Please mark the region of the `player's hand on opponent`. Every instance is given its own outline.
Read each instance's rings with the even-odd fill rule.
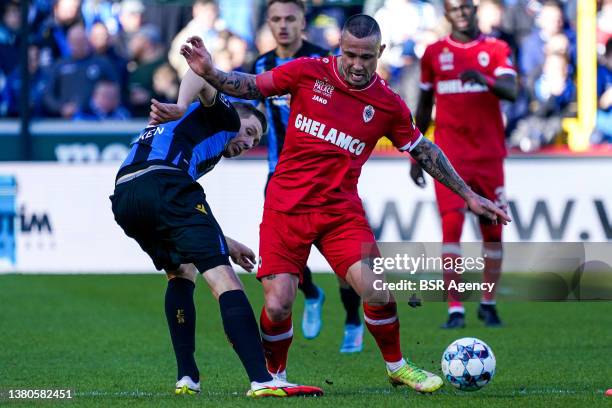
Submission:
[[[149,123],[151,125],[157,125],[176,120],[180,119],[186,111],[187,107],[177,104],[162,103],[156,100],[157,99],[152,99],[150,108]]]
[[[462,82],[466,83],[477,83],[483,85],[487,85],[487,81],[484,75],[480,72],[476,70],[466,70],[460,74],[460,78]]]
[[[489,220],[494,224],[500,223],[506,225],[512,220],[505,211],[489,200],[471,191],[465,200],[468,207],[474,214],[481,216]]]
[[[423,189],[426,185],[426,181],[424,177],[424,173],[422,168],[418,163],[414,162],[411,165],[410,171],[410,175],[412,179],[417,186]]]
[[[201,38],[197,36],[192,36],[187,39],[186,43],[181,46],[180,52],[186,60],[191,70],[200,76],[206,78],[207,74],[211,73],[214,68],[211,55],[206,48]]]
[[[254,253],[250,248],[243,244],[228,237],[226,239],[229,249],[229,253],[231,258],[234,263],[240,266],[249,272],[252,272],[256,262],[256,257]]]

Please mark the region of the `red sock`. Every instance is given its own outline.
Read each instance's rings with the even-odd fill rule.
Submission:
[[[262,341],[264,349],[268,371],[273,374],[285,371],[287,362],[288,352],[293,336],[293,331],[291,315],[286,319],[280,322],[274,322],[270,320],[263,307],[260,318],[260,325],[262,336]]]
[[[454,263],[457,258],[461,256],[460,242],[465,215],[461,210],[445,212],[442,216],[442,233],[443,237],[442,256],[443,263],[446,264],[449,258]],[[460,299],[460,295],[456,290],[447,291],[448,307],[449,313],[458,312],[464,313],[464,308]],[[452,280],[456,283],[461,282],[461,275],[457,274],[453,268],[443,268],[443,276],[446,288]]]
[[[364,320],[369,331],[375,339],[385,361],[388,362],[397,362],[403,358],[400,345],[399,326],[399,322],[396,310],[396,303],[391,302],[381,306],[373,306],[367,303],[363,303],[364,313]]]
[[[442,255],[443,265],[451,264],[455,264],[456,259],[460,257],[459,250],[459,244],[443,244],[443,251]],[[460,294],[456,289],[447,290],[448,308],[449,313],[458,312],[464,313],[464,308],[460,298]],[[450,282],[461,283],[461,275],[455,272],[454,268],[448,268],[444,267],[443,272],[443,276],[446,288],[449,287]]]
[[[502,229],[501,225],[481,225],[481,230],[483,237],[483,254],[485,257],[485,263],[483,277],[483,282],[488,283],[495,283],[491,292],[485,291],[482,294],[482,301],[485,303],[491,303],[495,302],[495,297],[497,286],[501,273],[501,269],[503,258],[503,250],[501,241],[502,235]]]

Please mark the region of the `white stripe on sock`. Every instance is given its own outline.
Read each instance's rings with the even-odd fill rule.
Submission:
[[[454,306],[448,308],[448,314],[456,313],[460,313],[465,314],[465,310],[463,306]]]
[[[372,319],[368,317],[364,314],[364,319],[368,324],[375,325],[384,325],[394,323],[397,319],[397,315],[387,319],[382,319],[378,320]]]
[[[503,250],[488,249],[484,248],[483,253],[484,257],[491,259],[498,260],[503,258]]]
[[[452,243],[445,243],[447,244],[442,244],[442,253],[443,255],[450,254],[461,256],[461,248],[460,244]]]
[[[284,340],[293,337],[293,327],[291,327],[289,331],[276,335],[268,335],[262,332],[261,335],[263,340],[271,342],[275,342]]]

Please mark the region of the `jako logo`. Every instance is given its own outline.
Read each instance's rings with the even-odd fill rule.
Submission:
[[[358,156],[362,153],[365,147],[365,143],[334,128],[329,128],[326,132],[326,125],[324,124],[306,117],[301,114],[297,114],[295,121],[295,125],[296,129],[331,143]]]

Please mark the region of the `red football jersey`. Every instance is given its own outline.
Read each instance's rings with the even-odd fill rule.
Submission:
[[[467,70],[476,70],[490,77],[496,77],[507,74],[517,75],[510,59],[511,51],[506,42],[482,35],[470,43],[459,43],[453,40],[449,36],[429,46],[426,50],[421,61],[421,89],[434,89],[436,107],[435,130],[435,141],[452,161],[463,160],[478,160],[502,158],[506,155],[504,136],[504,129],[500,107],[500,100],[485,85],[464,83],[459,79],[461,73]]]
[[[357,193],[357,183],[363,165],[382,136],[387,136],[400,151],[409,151],[419,142],[421,134],[412,121],[411,112],[399,96],[391,90],[379,76],[375,74],[368,85],[359,89],[352,87],[343,80],[338,72],[337,57],[326,57],[314,58],[304,57],[289,62],[257,76],[257,86],[265,96],[291,93],[291,105],[284,145],[275,172],[268,185],[265,203],[265,208],[283,212],[325,212],[336,213],[355,210],[363,213],[362,205]]]

